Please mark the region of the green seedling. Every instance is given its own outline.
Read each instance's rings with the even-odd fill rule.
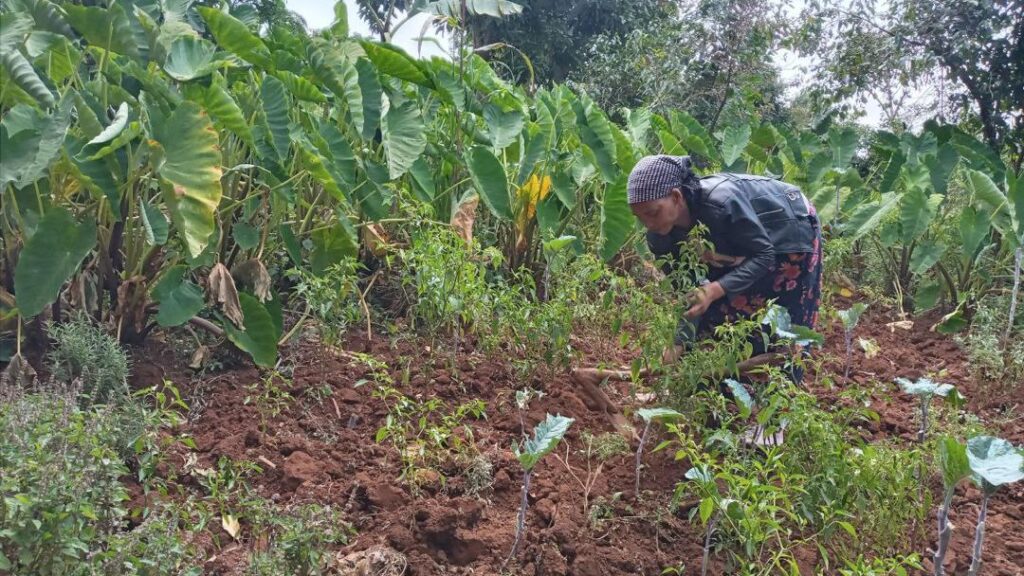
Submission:
[[[958,484],[970,476],[971,472],[966,447],[952,437],[945,437],[940,440],[938,448],[938,457],[943,478],[944,490],[943,502],[938,513],[938,533],[939,541],[934,557],[934,570],[935,576],[944,576],[943,564],[952,531],[948,521],[948,516],[953,495]]]
[[[967,576],[975,576],[979,574],[982,562],[982,552],[988,504],[991,497],[1000,486],[1014,483],[1024,478],[1024,455],[1008,441],[990,436],[980,436],[969,439],[967,445],[967,457],[974,481],[982,490],[982,500],[976,529],[972,560]]]
[[[844,378],[848,378],[852,359],[853,341],[853,332],[859,322],[860,318],[868,306],[862,303],[855,303],[850,309],[836,311],[844,328],[844,339],[846,354],[844,373]]]
[[[718,513],[713,513],[716,507],[723,505],[728,506],[729,502],[722,501],[713,473],[705,466],[690,468],[685,474],[685,478],[694,482],[700,487],[700,491],[704,496],[701,501],[698,509],[701,520],[706,526],[705,540],[702,557],[701,576],[707,576],[707,567],[711,546],[711,537],[714,532],[718,518]]]
[[[521,446],[514,441],[512,449],[524,472],[521,496],[521,504],[517,519],[516,532],[512,548],[509,556],[504,563],[503,568],[515,556],[525,525],[525,516],[528,504],[528,493],[533,470],[537,463],[554,449],[563,438],[574,419],[558,415],[553,416],[547,413],[546,419],[537,425],[534,429],[533,439],[526,439]]]
[[[957,406],[964,400],[953,385],[936,383],[927,378],[921,378],[914,382],[904,378],[897,378],[896,381],[900,386],[903,392],[920,397],[921,424],[918,434],[918,440],[923,443],[927,437],[929,408],[933,396],[939,396],[946,399]]]
[[[637,411],[637,415],[643,419],[645,423],[645,427],[640,439],[636,453],[635,464],[635,493],[638,499],[640,492],[641,462],[644,446],[652,423],[657,422],[666,422],[680,419],[684,416],[677,411],[665,408],[654,408],[650,409],[641,409]]]

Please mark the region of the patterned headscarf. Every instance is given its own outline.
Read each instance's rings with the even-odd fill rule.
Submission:
[[[653,155],[644,157],[635,165],[628,178],[627,189],[628,201],[631,205],[667,197],[673,188],[680,188],[688,204],[692,202],[696,177],[691,170],[691,159],[687,156]]]

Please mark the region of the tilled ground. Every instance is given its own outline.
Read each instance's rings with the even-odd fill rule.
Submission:
[[[262,419],[248,387],[264,378],[255,368],[236,368],[198,379],[158,340],[136,353],[134,369],[137,387],[172,379],[199,410],[183,432],[195,438],[201,466],[213,467],[220,456],[257,462],[263,470],[249,480],[260,495],[279,504],[327,502],[343,510],[357,532],[346,553],[384,544],[407,555],[410,574],[498,574],[513,543],[522,474],[509,446],[550,412],[576,419],[559,453],[538,464],[530,491],[527,533],[514,563],[515,573],[593,575],[660,574],[665,567],[686,564],[688,571],[699,570],[703,541],[703,529],[687,520],[688,502],[677,515],[668,512],[674,489],[689,465],[675,461],[671,450],[645,454],[641,499],[634,492],[634,455],[620,454],[605,462],[594,480],[588,483],[588,462],[579,453],[582,433],[600,434],[614,431],[609,418],[588,408],[566,372],[520,379],[507,358],[481,355],[465,342],[460,350],[436,349],[416,339],[393,343],[356,334],[338,351],[311,342],[285,349],[282,369],[292,374],[288,391],[295,400],[277,416]],[[477,450],[492,463],[493,484],[477,492],[464,474],[446,479],[428,472],[418,477],[420,488],[414,493],[399,477],[403,468],[394,447],[373,440],[388,415],[383,401],[373,397],[375,375],[359,353],[381,360],[398,388],[421,399],[439,397],[451,407],[476,398],[486,403],[486,419],[469,420]],[[908,330],[886,328],[894,318],[870,309],[856,334],[877,341],[882,352],[870,360],[857,348],[849,381],[833,375],[835,386],[825,387],[821,376],[810,375],[808,385],[824,402],[838,402],[843,389],[946,369],[944,376],[970,399],[969,407],[999,434],[1017,443],[1024,441],[1024,425],[1019,417],[1021,393],[993,396],[971,378],[964,355],[951,340],[927,331],[931,323],[920,319]],[[991,502],[986,540],[985,574],[1020,576],[1024,562],[1024,485],[1004,490]],[[867,439],[915,442],[915,402],[890,386],[871,393],[872,407],[881,419],[862,431]],[[951,519],[956,527],[947,565],[953,575],[966,572],[979,496],[974,488],[959,489]],[[247,537],[245,517],[240,542],[217,550],[209,542],[205,573],[240,574],[250,551],[261,544]],[[606,343],[581,342],[582,363],[626,364],[631,353]],[[828,326],[822,367],[828,374],[842,374],[843,339],[838,325]],[[513,394],[526,386],[545,392],[520,419]],[[801,570],[810,574],[818,562],[817,551],[797,551]],[[934,529],[929,523],[916,549],[925,556]],[[722,561],[712,558],[709,574],[723,574]],[[630,402],[624,384],[614,391],[626,405]],[[187,489],[200,489],[191,478],[183,476]],[[591,474],[599,463],[590,461]]]

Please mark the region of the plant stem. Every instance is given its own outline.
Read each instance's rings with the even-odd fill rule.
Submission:
[[[934,556],[934,572],[935,576],[944,576],[944,570],[943,563],[951,536],[951,530],[948,524],[948,518],[949,510],[954,491],[952,488],[947,488],[944,497],[944,501],[938,512],[938,528],[939,540],[937,549]]]
[[[980,572],[981,564],[981,557],[985,528],[989,496],[986,492],[983,497],[976,529],[972,560],[967,576],[976,576]]]
[[[701,576],[707,576],[707,564],[708,562],[711,544],[711,537],[715,527],[718,516],[717,512],[710,520],[707,527],[702,559]]]
[[[503,564],[502,569],[514,558],[522,535],[525,527],[525,516],[528,505],[528,493],[532,474],[532,470],[525,470],[523,478],[523,485],[521,495],[521,504],[517,519],[515,538],[513,544],[510,554]]]
[[[652,422],[648,419],[640,439],[636,454],[635,467],[635,496],[639,500],[640,492],[641,460],[644,446]]]
[[[1024,246],[1019,246],[1015,252],[1014,280],[1011,292],[1011,299],[1008,322],[1003,342],[1004,348],[1010,343],[1010,337],[1014,324],[1018,297],[1020,289],[1020,285],[1022,265],[1022,260],[1024,260]]]
[[[845,330],[844,333],[846,349],[846,358],[844,372],[844,379],[849,379],[850,366],[852,358],[852,329],[850,330]]]

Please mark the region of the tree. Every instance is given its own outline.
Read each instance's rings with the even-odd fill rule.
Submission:
[[[867,94],[877,94],[880,88],[893,90],[892,81],[915,92],[928,85],[935,89],[941,116],[948,107],[963,122],[976,127],[990,147],[999,154],[1006,147],[1017,170],[1024,159],[1024,119],[1019,112],[1024,106],[1024,0],[972,1],[897,0],[890,2],[871,0],[822,0],[809,3],[803,15],[801,52],[821,59],[816,67],[822,93],[834,93],[836,100]],[[948,91],[941,80],[949,80]]]
[[[514,17],[498,19],[470,15],[466,22],[475,46],[479,47],[501,42],[511,45],[530,57],[538,83],[544,84],[563,81],[571,75],[583,71],[591,55],[590,48],[598,37],[621,37],[653,21],[657,21],[673,10],[674,3],[666,0],[525,0],[518,3],[524,6],[522,14]],[[488,59],[503,63],[515,80],[522,81],[528,72],[521,56],[512,49],[490,51]]]
[[[681,5],[670,15],[619,38],[602,35],[587,54],[588,65],[571,77],[575,84],[588,91],[606,109],[647,105],[658,111],[673,109],[686,110],[713,131],[720,126],[746,120],[751,116],[776,120],[785,115],[779,74],[770,61],[771,54],[780,44],[786,29],[779,4],[766,4],[749,0],[704,0],[685,8]]]

